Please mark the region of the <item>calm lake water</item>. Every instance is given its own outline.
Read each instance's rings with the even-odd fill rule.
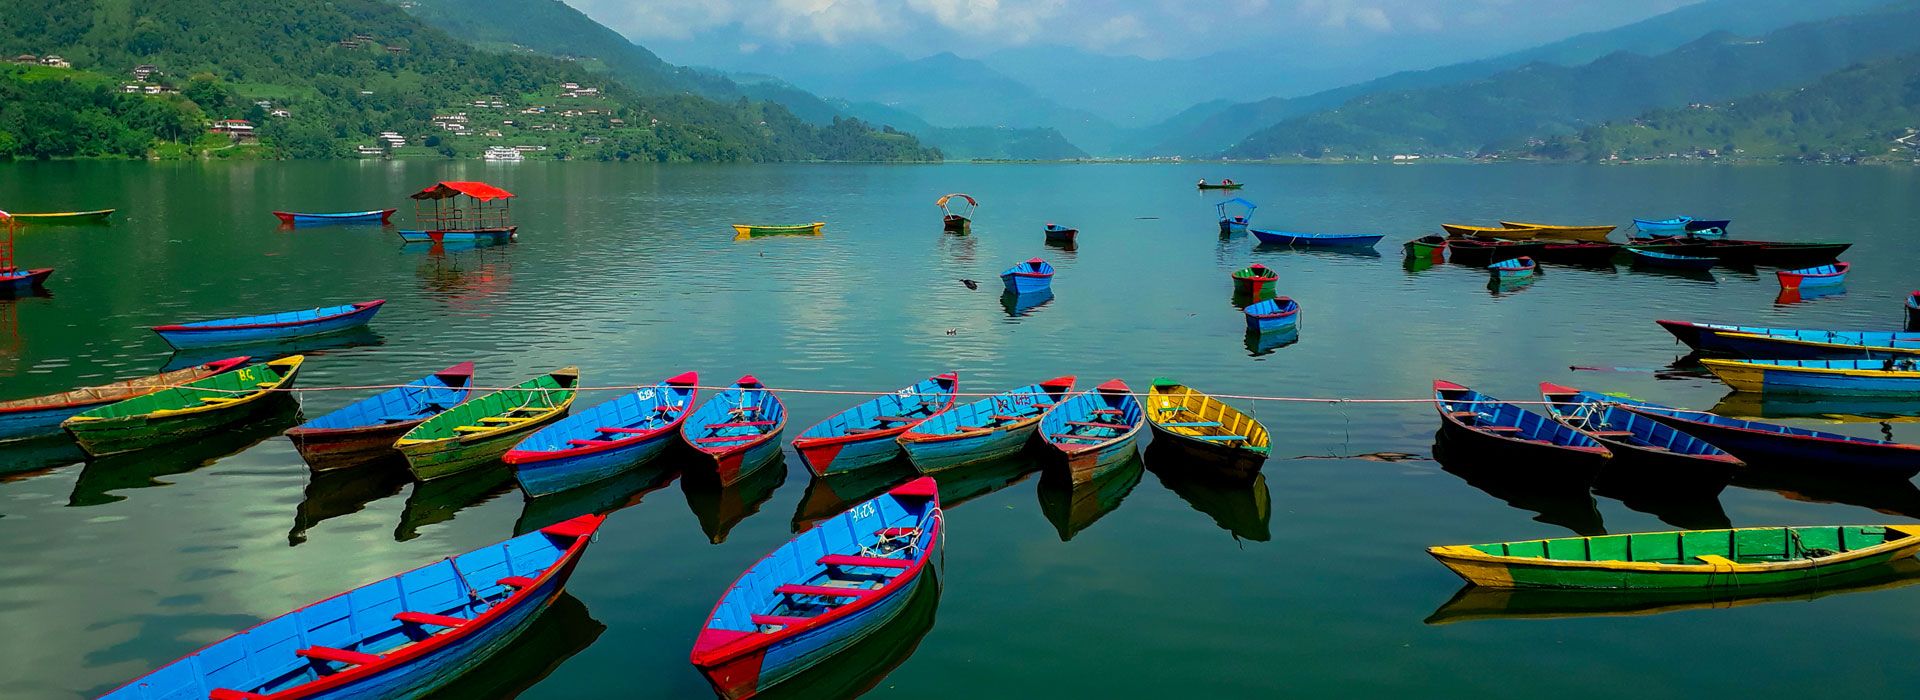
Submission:
[[[1887,328],[1900,323],[1900,296],[1920,282],[1913,223],[1920,220],[1920,171],[1789,167],[970,165],[637,166],[573,163],[336,162],[235,164],[54,163],[0,165],[0,207],[18,212],[119,207],[111,226],[24,230],[17,244],[22,265],[57,267],[48,296],[0,302],[0,399],[154,372],[175,359],[148,325],[388,298],[370,333],[312,356],[302,386],[399,383],[464,359],[493,387],[575,363],[589,385],[638,385],[691,369],[712,385],[752,372],[771,386],[880,392],[955,370],[965,391],[991,391],[1071,372],[1086,386],[1117,376],[1142,389],[1161,375],[1219,394],[1423,399],[1436,376],[1528,401],[1542,379],[1702,409],[1728,396],[1714,380],[1666,371],[1682,350],[1651,321],[1665,317],[1796,327]],[[935,605],[798,694],[944,697],[1150,696],[1581,697],[1696,697],[1729,689],[1765,697],[1908,694],[1896,651],[1920,639],[1920,588],[1909,578],[1836,595],[1614,615],[1629,602],[1585,600],[1586,615],[1529,616],[1520,601],[1455,596],[1462,584],[1422,551],[1429,545],[1693,527],[1905,522],[1920,515],[1920,489],[1813,483],[1737,485],[1707,503],[1529,492],[1461,479],[1430,459],[1437,420],[1429,404],[1267,403],[1241,401],[1272,429],[1275,457],[1252,488],[1209,488],[1163,459],[1076,493],[1025,461],[943,478],[951,528],[946,576]],[[671,464],[557,503],[526,503],[503,472],[416,488],[391,468],[315,480],[284,437],[284,418],[194,445],[85,464],[62,442],[1,450],[0,505],[0,698],[91,696],[256,621],[336,592],[583,511],[619,506],[558,604],[513,657],[451,695],[469,697],[707,696],[686,655],[705,616],[728,582],[804,524],[905,474],[816,483],[790,454],[783,472],[725,491],[676,478]],[[1708,279],[1611,269],[1552,268],[1525,289],[1492,292],[1479,269],[1406,266],[1397,245],[1449,221],[1619,222],[1682,213],[1733,220],[1738,237],[1855,240],[1846,294],[1780,305],[1772,272],[1717,271]],[[403,195],[439,179],[482,179],[515,191],[521,241],[480,250],[407,247],[381,228],[279,229],[269,210],[411,209]],[[1378,257],[1257,250],[1246,236],[1222,240],[1197,178],[1247,181],[1259,226],[1388,234]],[[1298,343],[1250,349],[1227,275],[1255,260],[1280,270],[1280,290],[1305,308]],[[1055,299],[1034,309],[1003,307],[996,274],[1034,255],[1056,265]],[[933,199],[959,190],[983,201],[972,237],[942,235]],[[730,222],[829,222],[825,237],[732,242]],[[1916,423],[1800,419],[1793,423],[1920,443]],[[792,394],[789,437],[856,398]],[[1747,416],[1855,409],[1733,401],[1724,408]],[[1077,252],[1042,245],[1047,221],[1082,229]],[[303,413],[315,417],[361,394],[306,393]]]

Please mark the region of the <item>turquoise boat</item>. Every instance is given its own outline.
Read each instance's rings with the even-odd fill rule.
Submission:
[[[1044,413],[1064,398],[1073,388],[1075,376],[1063,376],[1026,386],[947,410],[920,423],[895,439],[921,474],[929,474],[1018,454],[1030,442]]]

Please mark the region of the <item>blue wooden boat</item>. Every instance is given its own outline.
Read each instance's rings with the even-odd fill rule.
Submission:
[[[707,678],[720,697],[735,700],[752,697],[837,654],[884,627],[902,612],[921,578],[938,576],[945,529],[936,482],[923,476],[823,522],[779,547],[741,575],[718,601],[695,642],[689,659]]]
[[[1854,334],[1863,342],[1854,342],[1853,337],[1845,337],[1842,342],[1829,342],[1817,340],[1804,340],[1800,337],[1718,332],[1715,336],[1716,342],[1735,356],[1759,360],[1883,360],[1905,358],[1920,358],[1920,341],[1894,339],[1891,333],[1872,333]]]
[[[161,698],[228,700],[268,700],[423,697],[489,662],[490,658],[530,627],[564,587],[604,518],[590,514],[383,579],[282,615],[208,646],[101,696],[101,700],[155,700]]]
[[[1054,271],[1053,266],[1041,259],[1036,257],[1016,265],[1002,273],[1001,278],[1007,292],[1018,294],[1028,294],[1050,289],[1050,284]]]
[[[1884,360],[1787,360],[1703,359],[1702,365],[1734,390],[1772,395],[1854,396],[1920,399],[1920,359],[1904,357]]]
[[[68,418],[91,409],[201,380],[246,365],[250,358],[242,355],[172,371],[54,394],[13,400],[0,401],[0,443],[59,435],[64,433],[61,424]]]
[[[687,372],[581,411],[530,434],[502,456],[526,495],[536,498],[615,478],[656,456],[672,443],[698,396],[698,373]]]
[[[1694,218],[1686,216],[1678,216],[1665,219],[1651,220],[1634,218],[1635,227],[1642,231],[1684,231],[1688,223],[1692,222]]]
[[[1906,300],[1905,305],[1906,322],[1905,329],[1910,332],[1920,332],[1920,291],[1912,291]]]
[[[897,437],[897,441],[919,473],[927,474],[1015,455],[1029,443],[1039,424],[1042,415],[1065,397],[1073,388],[1075,376],[1063,376],[1019,388],[949,409],[922,422]]]
[[[510,227],[463,230],[399,230],[398,234],[406,243],[451,243],[470,242],[503,243],[510,241],[517,235],[517,226]]]
[[[1731,220],[1704,220],[1694,219],[1686,222],[1683,227],[1686,232],[1693,235],[1714,234],[1724,235],[1730,226]]]
[[[472,387],[473,362],[463,362],[409,383],[357,401],[284,432],[315,472],[344,468],[399,454],[392,446],[395,442],[422,422],[467,400]]]
[[[156,326],[151,329],[176,349],[284,340],[346,331],[366,326],[386,300],[373,300],[365,302],[297,311],[178,324]]]
[[[1849,263],[1837,262],[1832,264],[1792,270],[1777,270],[1776,274],[1782,288],[1788,290],[1838,287],[1844,285],[1846,275],[1850,267]]]
[[[1384,236],[1369,234],[1334,234],[1296,233],[1257,229],[1249,229],[1262,245],[1270,245],[1294,247],[1367,248],[1373,248]]]
[[[1257,206],[1250,201],[1243,198],[1236,197],[1216,203],[1219,225],[1221,234],[1244,233],[1248,231],[1251,218]]]
[[[1591,483],[1611,455],[1606,447],[1591,437],[1548,418],[1448,381],[1434,380],[1435,406],[1442,419],[1442,437],[1454,451],[1487,460],[1485,465],[1510,470],[1516,476],[1543,483],[1587,485]]]
[[[1686,270],[1708,270],[1718,264],[1717,258],[1680,255],[1656,251],[1636,246],[1628,246],[1626,249],[1631,256],[1634,264],[1638,266]]]
[[[803,432],[792,443],[801,460],[815,474],[821,476],[848,472],[885,463],[900,456],[903,450],[895,439],[931,417],[954,407],[957,382],[956,373],[947,373],[934,376],[893,393],[882,395],[831,416]]]
[[[1682,343],[1697,351],[1707,353],[1738,354],[1738,350],[1724,339],[1728,334],[1742,334],[1779,337],[1788,339],[1824,343],[1883,346],[1901,346],[1920,343],[1920,331],[1841,331],[1790,329],[1702,323],[1668,320],[1655,321]]]
[[[29,269],[8,267],[0,270],[0,294],[21,294],[30,292],[44,287],[45,282],[54,271],[54,268],[47,268]]]
[[[1296,328],[1300,309],[1298,303],[1287,297],[1278,298],[1266,300],[1247,306],[1244,310],[1248,331],[1263,334]]]
[[[786,422],[784,406],[780,399],[752,376],[741,377],[732,387],[717,393],[685,420],[680,431],[683,439],[697,451],[713,461],[721,486],[730,486],[762,467],[779,460],[781,452],[778,438]]]
[[[1580,431],[1605,446],[1613,456],[1598,478],[1614,485],[1653,488],[1670,495],[1710,496],[1723,490],[1743,461],[1707,442],[1653,419],[1613,405],[1605,396],[1544,381],[1540,386],[1549,415],[1562,424]]]
[[[1501,280],[1509,280],[1529,278],[1533,276],[1537,270],[1537,266],[1531,257],[1520,257],[1496,262],[1486,267],[1492,274],[1494,278]]]
[[[1072,243],[1076,240],[1078,229],[1061,226],[1051,223],[1046,223],[1044,231],[1046,241],[1051,242]]]
[[[1143,409],[1129,387],[1122,380],[1114,379],[1100,385],[1093,390],[1077,393],[1056,404],[1043,415],[1038,430],[1041,440],[1063,455],[1074,484],[1084,483],[1107,473],[1136,455],[1135,441],[1145,424]]]
[[[1605,400],[1635,413],[1647,416],[1705,440],[1751,465],[1785,469],[1817,475],[1839,473],[1857,476],[1906,480],[1920,473],[1920,446],[1844,435],[1770,423],[1725,417],[1704,411],[1677,408],[1610,395]]]
[[[307,213],[276,211],[272,213],[286,226],[305,226],[343,224],[372,224],[387,225],[396,209],[390,209],[337,213]]]

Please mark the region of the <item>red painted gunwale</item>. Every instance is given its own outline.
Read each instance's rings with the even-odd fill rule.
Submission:
[[[716,462],[724,466],[725,460],[742,454],[748,450],[778,436],[783,430],[787,422],[787,414],[783,408],[781,418],[777,425],[745,443],[713,447],[706,447],[692,442],[691,438],[682,438],[697,450],[714,458]],[[736,386],[750,385],[766,391],[772,391],[751,375],[745,375],[735,382]]]
[[[383,298],[369,301],[351,304],[352,309],[345,312],[303,320],[276,323],[242,324],[215,326],[190,326],[182,324],[172,324],[152,327],[152,331],[185,332],[202,332],[223,331],[286,327],[315,324],[362,312],[372,308],[377,308],[387,302]]]
[[[1045,411],[1028,418],[1017,422],[999,426],[983,431],[966,431],[950,434],[928,434],[909,431],[898,436],[897,440],[908,442],[930,443],[978,437],[984,433],[997,432],[1028,426],[1038,422],[1045,415]],[[1064,399],[1065,395],[1070,394],[1077,378],[1072,375],[1066,375],[1038,383],[1044,389],[1057,389]]]
[[[432,416],[418,420],[350,428],[332,429],[316,429],[295,427],[287,430],[283,434],[296,440],[304,439],[308,440],[343,441],[362,435],[392,432],[406,432],[398,429],[404,427],[410,430]],[[432,375],[449,378],[466,377],[469,390],[467,398],[472,398],[471,383],[475,369],[473,361],[458,363]],[[461,404],[467,400],[462,398]]]
[[[696,372],[686,372],[665,380],[665,384],[694,388],[686,404],[667,425],[645,433],[633,434],[628,437],[596,445],[589,445],[554,451],[537,451],[513,449],[503,455],[503,461],[509,464],[521,464],[582,456],[625,447],[638,442],[656,438],[664,434],[677,432],[685,421],[699,407],[698,377]]]
[[[814,449],[848,443],[897,437],[936,415],[952,409],[956,402],[959,385],[956,373],[951,372],[933,376],[936,380],[945,379],[952,388],[945,403],[939,410],[911,423],[872,432],[813,438],[796,438],[792,443],[797,450]],[[833,418],[830,416],[821,423]]]
[[[1295,315],[1299,313],[1300,309],[1297,305],[1290,309],[1276,313],[1270,314],[1246,314],[1254,319],[1268,319],[1283,318]],[[1278,297],[1274,300],[1283,307],[1293,301],[1288,297]]]
[[[311,682],[272,693],[258,695],[265,700],[292,700],[313,696],[365,677],[388,671],[430,654],[488,626],[507,612],[527,602],[530,593],[542,587],[557,575],[570,574],[584,550],[604,521],[605,515],[581,515],[543,528],[538,531],[556,537],[576,537],[568,549],[529,586],[517,589],[504,600],[470,619],[467,624],[437,633],[422,641],[407,645],[382,655],[377,663],[351,666]],[[280,617],[284,617],[347,594],[343,592],[284,613]],[[219,643],[215,642],[158,668],[177,663]],[[436,561],[396,575],[400,576],[440,563]],[[248,628],[221,640],[230,639],[254,628]],[[114,689],[118,690],[139,681],[135,680]]]

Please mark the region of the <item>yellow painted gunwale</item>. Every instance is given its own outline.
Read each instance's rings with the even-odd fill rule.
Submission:
[[[1495,565],[1504,568],[1515,565],[1574,570],[1647,572],[1652,573],[1753,573],[1780,572],[1811,568],[1876,556],[1891,551],[1899,558],[1920,553],[1920,525],[1889,524],[1877,526],[1842,526],[1847,527],[1879,527],[1904,534],[1905,538],[1826,557],[1757,563],[1741,563],[1714,557],[1718,562],[1703,561],[1699,564],[1670,564],[1651,562],[1601,561],[1573,561],[1526,557],[1491,555],[1476,549],[1471,545],[1452,545],[1429,547],[1428,553],[1453,569],[1453,562],[1465,563],[1471,568],[1480,568],[1473,565]],[[1780,529],[1776,527],[1728,528],[1732,532]],[[1680,534],[1680,531],[1648,533],[1619,533],[1641,535]],[[1592,536],[1565,539],[1592,540]]]
[[[1489,227],[1454,224],[1441,224],[1442,229],[1451,235],[1462,236],[1475,236],[1517,240],[1529,240],[1537,237],[1543,233],[1544,229]]]
[[[1596,226],[1569,226],[1512,221],[1500,221],[1501,226],[1507,229],[1539,229],[1541,236],[1557,237],[1576,240],[1604,241],[1617,227],[1612,225]]]
[[[1920,379],[1920,371],[1839,369],[1773,364],[1762,361],[1741,361],[1718,359],[1701,359],[1701,364],[1723,382],[1737,390],[1757,392],[1762,391],[1765,372],[1771,371],[1838,376],[1883,378]]]
[[[176,417],[227,409],[257,401],[271,395],[291,382],[304,362],[304,355],[295,355],[264,363],[269,365],[287,368],[272,386],[259,388],[242,394],[235,394],[231,400],[218,403],[211,403],[180,409],[165,409],[155,411],[139,416],[143,420]],[[123,420],[127,418],[104,418],[81,415],[76,415],[65,420],[70,423],[80,423],[105,420]]]
[[[825,222],[814,222],[810,224],[794,225],[767,225],[733,224],[732,227],[736,232],[737,237],[751,237],[755,229],[775,231],[783,235],[821,235]]]

